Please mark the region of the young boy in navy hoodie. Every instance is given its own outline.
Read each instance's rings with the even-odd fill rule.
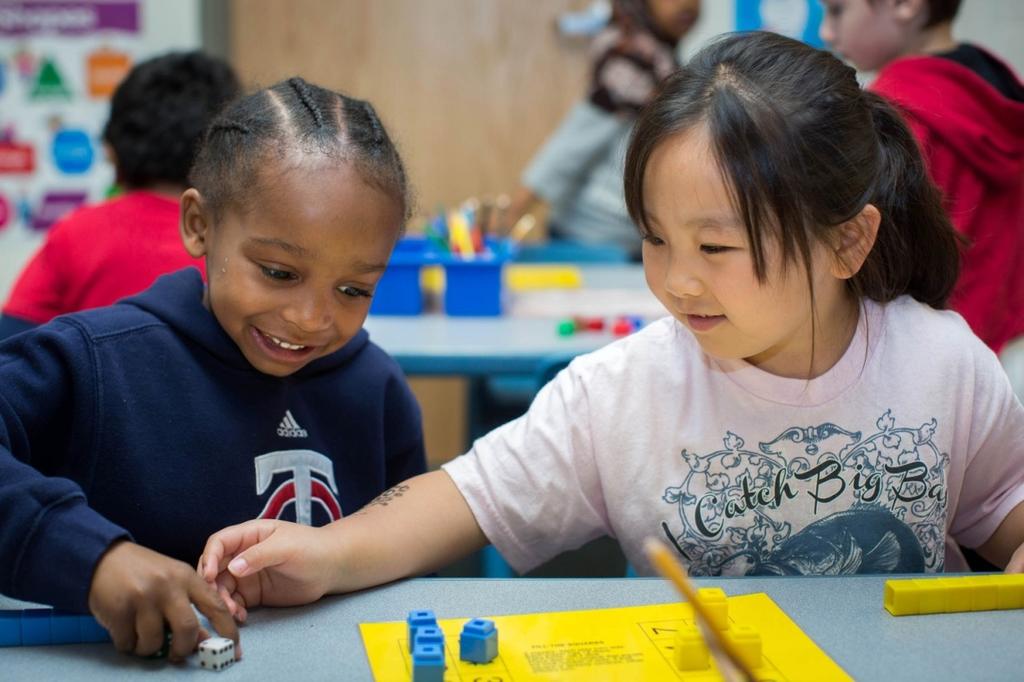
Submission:
[[[1009,66],[982,47],[953,40],[952,25],[961,0],[822,0],[826,10],[820,36],[860,70],[879,72],[870,88],[897,104],[917,137],[934,180],[943,191],[947,209],[956,227],[967,239],[963,269],[950,305],[964,316],[974,332],[997,353],[1011,340],[1024,336],[1024,86]]]
[[[237,640],[237,628],[219,596],[193,570],[208,535],[226,525],[254,518],[280,518],[320,526],[354,512],[388,488],[426,468],[419,410],[399,368],[362,330],[371,296],[408,215],[408,190],[402,162],[371,106],[294,78],[233,103],[210,125],[181,202],[181,230],[187,252],[206,259],[208,285],[195,268],[164,275],[149,290],[112,306],[63,316],[0,345],[0,594],[94,614],[120,650],[148,656],[165,644],[165,621],[173,633],[169,657],[180,660],[193,650],[201,634],[191,603],[207,614],[220,634]]]

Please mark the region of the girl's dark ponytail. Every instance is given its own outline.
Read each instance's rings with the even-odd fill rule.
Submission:
[[[865,90],[862,95],[869,109],[878,141],[879,164],[870,201],[883,215],[875,245],[853,283],[860,293],[875,300],[888,301],[904,293],[935,308],[944,308],[957,280],[960,267],[959,237],[942,205],[940,192],[929,176],[914,136],[898,112],[879,95]]]

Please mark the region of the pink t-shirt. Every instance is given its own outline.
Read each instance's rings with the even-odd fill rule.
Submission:
[[[705,355],[691,334],[673,318],[662,319],[638,333],[576,360],[540,392],[527,414],[476,441],[471,451],[444,466],[466,499],[484,533],[518,571],[526,571],[553,556],[605,534],[618,538],[629,560],[641,575],[653,572],[641,550],[649,535],[673,544],[693,575],[893,573],[965,569],[958,543],[972,548],[986,541],[1009,511],[1024,499],[1024,414],[995,355],[974,335],[957,313],[936,311],[905,296],[885,306],[866,301],[856,335],[837,365],[811,381],[774,376],[742,361],[721,361]]]

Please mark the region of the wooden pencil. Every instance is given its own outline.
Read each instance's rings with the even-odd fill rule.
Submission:
[[[752,682],[756,680],[756,676],[746,664],[730,641],[719,632],[698,596],[683,567],[662,542],[654,538],[648,538],[644,544],[645,553],[657,571],[674,585],[683,598],[693,606],[695,616],[701,626],[706,638],[713,641],[708,642],[712,649],[719,649],[744,678]]]

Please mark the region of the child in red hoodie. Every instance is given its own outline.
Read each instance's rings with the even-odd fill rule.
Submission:
[[[822,0],[826,11],[820,35],[859,70],[879,72],[870,88],[899,105],[921,146],[932,176],[945,195],[946,207],[956,227],[968,240],[962,273],[950,305],[963,315],[976,334],[998,353],[1012,339],[1024,336],[1024,86],[1009,66],[985,49],[953,40],[952,25],[961,0]]]

